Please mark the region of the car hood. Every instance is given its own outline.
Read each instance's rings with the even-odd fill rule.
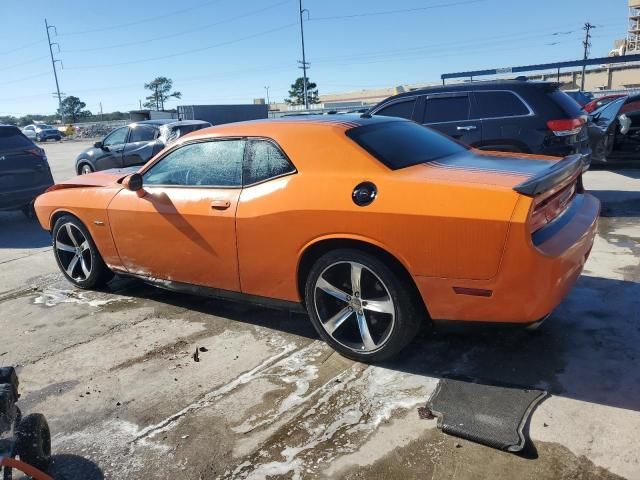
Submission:
[[[561,158],[503,152],[485,152],[472,149],[464,153],[451,156],[421,164],[405,169],[410,174],[437,181],[445,181],[459,183],[468,183],[489,185],[511,189],[542,173],[558,162]]]
[[[73,177],[69,179],[54,185],[51,189],[56,190],[65,188],[88,187],[103,187],[112,185],[120,182],[125,177],[130,174],[138,171],[140,167],[129,167],[127,168],[111,169]]]

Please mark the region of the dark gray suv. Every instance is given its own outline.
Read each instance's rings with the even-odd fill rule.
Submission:
[[[164,119],[142,121],[118,128],[109,133],[103,140],[95,143],[93,147],[87,149],[80,153],[76,160],[76,170],[78,174],[87,174],[92,172],[114,168],[124,168],[134,166],[143,165],[167,145],[190,132],[211,126],[209,122],[194,120],[178,121],[174,119]]]

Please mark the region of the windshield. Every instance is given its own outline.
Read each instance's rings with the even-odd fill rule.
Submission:
[[[347,131],[345,134],[390,169],[394,170],[422,163],[429,162],[459,153],[465,152],[469,148],[429,128],[410,121],[396,121],[373,124],[359,127]]]
[[[50,125],[42,124],[38,124],[40,125],[36,125],[36,128],[45,129],[54,129],[54,127]]]

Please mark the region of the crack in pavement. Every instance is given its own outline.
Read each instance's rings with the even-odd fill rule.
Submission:
[[[158,423],[144,428],[131,442],[132,445],[143,439],[152,437],[168,430],[181,419],[189,413],[203,409],[210,405],[212,401],[234,390],[239,386],[247,383],[252,380],[255,376],[264,370],[278,363],[286,355],[296,350],[295,344],[288,344],[282,347],[282,351],[268,358],[252,369],[242,374],[232,381],[206,394],[200,399],[188,405],[179,411]]]

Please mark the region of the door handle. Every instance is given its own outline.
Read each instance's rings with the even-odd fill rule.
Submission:
[[[221,200],[213,200],[211,203],[211,208],[217,210],[224,210],[228,209],[231,205],[231,203],[229,200],[225,200],[219,199]]]
[[[466,126],[457,126],[457,130],[460,131],[472,131],[477,129],[477,127],[473,125],[470,125]]]

